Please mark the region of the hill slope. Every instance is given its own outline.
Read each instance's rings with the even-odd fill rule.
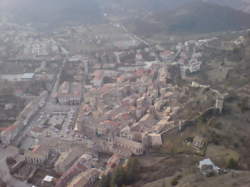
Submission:
[[[182,6],[173,11],[162,11],[155,14],[155,19],[160,23],[164,24],[168,32],[189,32],[198,33],[213,32],[244,29],[250,27],[250,14],[244,13],[240,11],[227,7],[221,6],[216,4],[212,4],[203,2],[193,2],[195,3],[190,3]]]

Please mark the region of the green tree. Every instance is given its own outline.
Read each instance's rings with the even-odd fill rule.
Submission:
[[[111,179],[111,175],[109,174],[107,175],[102,177],[100,184],[101,187],[110,187]]]
[[[139,171],[140,171],[140,167],[139,162],[136,158],[130,158],[128,161],[126,169],[126,178],[127,176],[126,181],[127,183],[125,184],[131,184],[135,182],[137,180]]]
[[[121,186],[126,183],[126,172],[124,168],[122,167],[117,167],[112,176],[112,180],[111,185],[118,186],[118,187]]]
[[[235,159],[231,158],[228,162],[227,164],[227,168],[232,169],[237,169],[238,167],[238,163]]]

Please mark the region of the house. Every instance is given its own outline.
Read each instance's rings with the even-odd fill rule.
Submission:
[[[206,146],[206,142],[205,138],[199,136],[195,136],[193,140],[193,142],[192,146],[195,152],[200,153],[203,151],[204,151],[204,150]]]
[[[171,60],[171,58],[174,53],[174,52],[167,50],[164,51],[160,53],[160,57],[165,61]]]
[[[215,108],[219,110],[220,113],[222,113],[224,105],[224,96],[217,96],[216,101],[216,103]]]
[[[133,133],[132,135],[131,130],[129,126],[127,126],[123,128],[120,132],[120,136],[131,140],[133,139]]]
[[[1,133],[1,140],[3,144],[8,145],[12,142],[12,141],[17,135],[19,131],[19,130],[18,126],[14,124],[3,131]]]
[[[125,138],[119,137],[115,137],[113,140],[113,145],[114,147],[133,154],[136,155],[142,155],[144,153],[144,149],[143,144],[140,143],[135,141],[129,140]]]
[[[96,130],[96,133],[101,136],[102,135],[106,135],[110,132],[113,131],[111,132],[115,132],[118,128],[120,125],[121,124],[114,121],[108,120],[104,120],[106,121],[102,121],[99,125]]]
[[[71,150],[62,153],[56,162],[54,166],[56,171],[56,172],[61,173],[63,173],[70,168],[79,157],[82,153],[82,151],[76,148],[72,149],[69,149]]]
[[[111,172],[120,164],[122,157],[123,156],[119,156],[121,155],[114,153],[116,154],[113,154],[107,162],[106,169],[104,173],[106,175]]]
[[[161,100],[156,101],[154,105],[155,110],[159,112],[164,108],[164,106],[168,105],[167,104],[167,100],[165,100],[161,99]]]
[[[42,165],[43,164],[48,160],[49,156],[49,151],[48,147],[39,145],[31,151],[27,150],[28,151],[25,151],[24,155],[25,157],[25,161],[30,164],[38,165]]]
[[[100,174],[100,170],[99,170],[95,168],[90,168],[92,169],[88,169],[88,170],[81,173],[71,181],[67,187],[89,187],[93,186],[93,185],[96,181],[98,178]]]
[[[33,79],[34,75],[34,73],[24,73],[22,76],[22,80],[29,80]]]
[[[190,64],[189,69],[190,73],[198,72],[200,70],[202,63],[201,62],[197,60],[194,60],[190,62]]]
[[[58,90],[57,97],[59,103],[65,105],[79,105],[81,103],[82,93],[82,87],[81,83],[75,82],[73,82],[71,83],[66,81],[62,83]]]
[[[215,165],[210,159],[205,159],[201,161],[200,160],[198,168],[200,169],[201,173],[205,176],[210,176],[214,174],[218,174],[220,172],[220,168]]]
[[[54,186],[55,184],[55,178],[52,176],[47,175],[43,178],[42,183],[42,185],[45,186]]]
[[[150,137],[151,144],[154,148],[154,146],[158,146],[162,145],[163,141],[162,143],[162,139],[161,134],[154,133],[150,133],[148,136]]]
[[[86,154],[82,154],[84,155],[80,156],[70,168],[66,170],[57,182],[56,185],[56,187],[65,187],[72,184],[72,183],[77,186],[79,185],[78,180],[74,180],[77,179],[74,177],[80,176],[78,175],[86,171],[87,171],[92,168],[93,169],[96,162],[96,158],[94,155]],[[82,186],[80,187],[84,186],[83,183],[83,181],[81,181]],[[93,174],[92,172],[91,174]]]
[[[93,78],[92,82],[95,87],[101,87],[103,84],[104,76],[104,72],[99,70],[97,70],[92,74]]]

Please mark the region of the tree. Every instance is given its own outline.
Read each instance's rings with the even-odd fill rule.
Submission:
[[[227,166],[227,168],[232,169],[237,169],[238,168],[238,164],[236,160],[232,158],[228,161]]]
[[[112,181],[111,185],[120,186],[126,183],[126,173],[124,168],[122,167],[117,167],[112,176]]]
[[[114,187],[118,186],[119,187],[123,185],[129,185],[135,182],[138,178],[138,173],[140,172],[140,168],[139,161],[135,158],[130,158],[127,163],[127,166],[125,167],[120,166],[116,168],[114,172],[113,173],[110,186]]]
[[[131,184],[135,182],[138,177],[138,174],[140,170],[139,161],[135,158],[130,158],[128,161],[126,170],[127,176],[126,184]]]
[[[111,179],[111,175],[109,174],[104,176],[103,176],[101,180],[100,185],[102,187],[110,187]]]
[[[249,110],[249,107],[250,109],[248,102],[249,104],[249,100],[246,96],[245,98],[242,98],[239,103],[238,105],[242,113],[243,113]]]

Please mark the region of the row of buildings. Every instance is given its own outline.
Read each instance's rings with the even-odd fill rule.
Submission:
[[[58,90],[57,95],[56,97],[59,103],[63,105],[79,105],[81,103],[82,97],[82,84],[78,82],[66,82],[66,81],[62,83]]]
[[[8,145],[12,143],[18,136],[20,131],[21,131],[27,126],[31,119],[39,110],[39,109],[45,105],[45,100],[46,100],[48,96],[48,92],[46,91],[44,91],[36,98],[29,103],[27,105],[19,115],[16,120],[16,121],[13,125],[1,132],[1,140],[3,144]]]

